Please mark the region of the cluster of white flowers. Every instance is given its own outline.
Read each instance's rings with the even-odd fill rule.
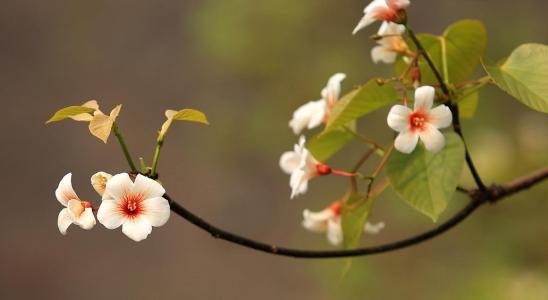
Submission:
[[[435,88],[430,86],[419,87],[419,75],[413,75],[416,77],[415,88],[414,106],[413,110],[404,105],[394,105],[389,112],[387,119],[388,126],[399,133],[394,142],[395,149],[406,154],[410,153],[416,148],[419,138],[423,143],[427,150],[435,153],[441,150],[445,144],[444,136],[438,129],[449,127],[452,122],[452,115],[450,110],[445,104],[432,108],[435,97]],[[409,49],[402,35],[405,31],[406,14],[405,10],[410,4],[410,0],[373,0],[364,10],[364,15],[354,30],[353,34],[376,21],[382,21],[378,34],[378,45],[372,49],[371,54],[373,62],[394,63],[398,55],[405,55],[403,59],[409,59]],[[345,173],[333,169],[315,159],[305,145],[305,137],[301,136],[293,151],[284,152],[279,163],[282,170],[290,175],[291,199],[308,191],[308,181],[316,177],[333,173]],[[305,128],[312,129],[328,122],[332,111],[340,97],[341,89],[341,83],[347,76],[342,73],[337,73],[329,78],[327,85],[321,92],[322,99],[305,103],[295,111],[289,125],[295,134],[300,134]],[[336,201],[327,208],[319,212],[304,210],[303,215],[304,220],[302,224],[308,230],[327,233],[327,239],[331,244],[338,245],[342,243],[341,211],[342,201]],[[384,226],[383,222],[374,225],[367,222],[364,229],[367,233],[378,233]]]
[[[146,238],[151,232],[153,226],[158,227],[163,225],[168,221],[170,214],[169,202],[163,197],[165,190],[158,182],[142,175],[137,175],[133,183],[128,173],[117,174],[113,176],[104,172],[98,172],[92,176],[91,181],[93,187],[102,198],[102,200],[97,212],[97,218],[107,229],[114,229],[122,226],[122,232],[134,241],[140,241]],[[70,173],[64,176],[55,192],[57,200],[66,208],[62,209],[58,217],[58,226],[61,233],[65,235],[70,224],[75,224],[86,230],[92,229],[96,223],[93,207],[90,202],[81,200],[76,194],[71,183],[72,174]]]

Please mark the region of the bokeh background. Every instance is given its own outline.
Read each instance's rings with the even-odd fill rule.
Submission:
[[[334,178],[312,181],[310,193],[290,202],[288,179],[278,168],[278,156],[297,140],[286,125],[294,109],[306,101],[315,100],[330,74],[345,71],[344,92],[378,74],[389,75],[392,67],[372,64],[369,52],[374,43],[366,38],[378,28],[374,25],[354,37],[350,33],[361,16],[366,0],[287,0],[265,1],[241,0],[132,1],[4,0],[0,14],[0,96],[2,107],[2,205],[0,261],[0,299],[538,299],[548,299],[548,204],[546,183],[490,207],[484,207],[458,227],[432,241],[401,251],[354,260],[349,274],[343,274],[344,260],[298,260],[259,253],[214,239],[174,215],[165,227],[155,229],[148,239],[138,244],[128,239],[119,230],[107,231],[100,225],[88,232],[72,226],[67,236],[60,236],[55,221],[61,207],[52,194],[62,176],[73,171],[73,184],[81,198],[99,201],[88,180],[98,170],[114,173],[127,170],[114,137],[106,146],[88,134],[85,124],[66,121],[45,127],[44,122],[57,109],[96,98],[106,112],[119,102],[124,105],[119,122],[133,154],[151,160],[156,133],[164,119],[164,109],[192,107],[206,111],[212,125],[175,124],[168,135],[160,165],[162,182],[177,200],[215,224],[250,237],[290,247],[329,249],[324,236],[307,232],[300,227],[302,209],[319,210],[344,193],[346,181]],[[482,91],[477,118],[463,122],[473,156],[486,183],[504,182],[548,164],[548,119],[491,87]],[[465,17],[484,20],[489,33],[488,57],[499,60],[523,42],[548,43],[545,0],[434,1],[414,1],[409,11],[411,24],[419,32],[441,33],[448,24]],[[364,246],[401,238],[434,226],[388,190],[375,204],[372,221],[384,220],[388,225],[381,235],[366,237]],[[391,134],[385,123],[386,109],[359,122],[363,132],[388,144]],[[352,143],[329,163],[345,169],[359,158],[363,145]],[[443,219],[465,204],[465,198],[455,197]],[[464,173],[463,185],[472,186],[469,174]]]

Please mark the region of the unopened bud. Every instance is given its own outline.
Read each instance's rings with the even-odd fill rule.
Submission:
[[[316,169],[318,174],[321,175],[327,175],[331,174],[332,171],[331,167],[328,166],[324,164],[320,163],[316,165]]]
[[[383,86],[386,82],[385,80],[381,78],[377,78],[376,81],[376,82],[379,86]]]
[[[404,9],[400,9],[398,10],[397,10],[393,17],[391,21],[394,23],[399,24],[405,25],[407,22],[407,17],[406,10]]]
[[[421,73],[419,68],[415,66],[412,71],[411,76],[411,80],[415,89],[419,87],[421,80]]]

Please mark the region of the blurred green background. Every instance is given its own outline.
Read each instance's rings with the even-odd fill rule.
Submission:
[[[330,74],[345,71],[344,92],[376,75],[391,75],[391,66],[372,64],[369,51],[375,43],[366,38],[377,30],[377,24],[352,37],[351,31],[362,15],[366,1],[346,0],[253,1],[249,0],[129,1],[7,0],[0,12],[0,42],[2,121],[2,189],[4,195],[1,224],[0,273],[0,299],[298,299],[548,299],[548,208],[546,183],[490,207],[481,208],[463,224],[434,240],[402,251],[356,259],[350,272],[341,280],[345,260],[297,260],[258,253],[214,239],[173,214],[167,226],[156,228],[148,239],[136,245],[119,231],[107,231],[100,225],[88,232],[72,226],[67,236],[60,236],[55,221],[61,207],[52,194],[63,175],[73,171],[73,184],[80,197],[99,203],[88,179],[95,171],[122,172],[127,169],[114,138],[106,146],[88,134],[85,124],[65,122],[45,127],[44,122],[58,108],[97,98],[105,111],[122,102],[120,126],[135,156],[143,156],[150,162],[156,134],[166,109],[191,107],[206,111],[212,125],[208,128],[192,124],[176,124],[168,135],[160,166],[162,181],[174,198],[213,223],[244,235],[284,246],[329,249],[324,235],[308,233],[300,227],[302,209],[320,210],[344,192],[346,180],[321,178],[312,182],[308,194],[290,202],[287,176],[279,170],[278,159],[297,139],[286,125],[294,109],[306,101],[315,100]],[[463,122],[472,154],[486,183],[504,182],[548,164],[548,119],[491,87],[483,90],[477,118]],[[409,11],[411,25],[419,32],[441,33],[447,25],[462,18],[479,18],[488,26],[488,57],[499,59],[524,42],[548,43],[545,0],[460,1],[414,1]],[[381,235],[369,237],[363,243],[370,245],[395,240],[434,226],[388,190],[376,203],[371,219],[388,223]],[[385,126],[387,108],[359,122],[363,133],[388,143],[392,132]],[[363,150],[359,143],[353,143],[329,162],[343,169],[353,164]],[[442,220],[465,204],[467,199],[456,196]],[[462,185],[472,187],[469,174],[465,172]]]

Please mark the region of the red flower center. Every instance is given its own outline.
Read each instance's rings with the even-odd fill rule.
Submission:
[[[428,121],[428,116],[424,113],[421,111],[415,111],[409,115],[409,122],[411,130],[414,131],[419,130],[419,131],[423,130],[425,126]]]
[[[142,196],[140,195],[126,195],[122,200],[120,207],[120,210],[127,216],[131,218],[132,218],[142,213],[143,209],[142,202]]]

